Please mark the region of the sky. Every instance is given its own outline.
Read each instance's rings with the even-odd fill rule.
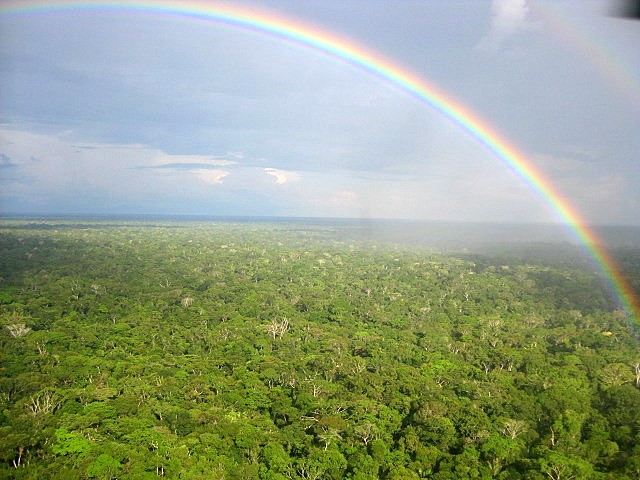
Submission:
[[[381,218],[486,222],[560,223],[558,213],[507,165],[454,122],[390,82],[325,53],[256,31],[213,22],[129,9],[66,10],[8,14],[0,9],[0,214],[156,214]],[[259,2],[229,2],[284,16],[332,33],[386,58],[431,83],[469,109],[519,149],[589,224],[640,225],[640,22],[612,16],[610,1],[440,0],[267,0]]]

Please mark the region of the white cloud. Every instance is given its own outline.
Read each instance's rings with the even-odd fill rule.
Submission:
[[[265,168],[264,170],[266,174],[273,176],[276,180],[276,184],[284,184],[299,179],[299,174],[295,172],[287,171],[282,170],[273,168]]]
[[[494,51],[501,46],[505,39],[519,31],[529,29],[530,25],[527,19],[529,13],[529,9],[526,0],[492,0],[491,9],[492,17],[489,31],[476,46],[479,50],[490,51]]]
[[[233,152],[229,152],[228,151],[227,156],[240,160],[244,158],[244,153],[239,151],[235,151]]]
[[[493,15],[492,24],[492,29],[498,33],[503,35],[507,35],[513,33],[525,24],[526,19],[529,9],[525,0],[494,0],[492,3],[492,11]]]
[[[176,156],[145,145],[109,144],[70,142],[65,136],[17,131],[0,126],[0,154],[10,158],[14,167],[0,171],[0,210],[8,211],[107,212],[202,212],[209,208],[220,208],[221,213],[241,212],[245,214],[258,210],[264,214],[368,218],[413,218],[446,220],[531,221],[557,221],[555,213],[529,186],[487,155],[472,161],[449,159],[423,165],[408,175],[378,171],[366,174],[352,171],[290,171],[252,166],[217,167],[197,156]],[[588,151],[581,154],[549,155],[531,155],[548,180],[591,222],[624,223],[627,213],[639,209],[637,189],[631,177],[614,172],[592,159]]]
[[[173,155],[162,152],[158,152],[152,163],[158,166],[167,165],[175,165],[179,164],[190,165],[200,164],[200,165],[223,166],[238,165],[237,161],[212,156],[200,155]],[[229,156],[237,158],[234,154]]]
[[[192,172],[202,181],[208,184],[212,185],[223,184],[223,179],[229,175],[228,171],[216,169],[197,169]]]
[[[5,171],[0,179],[0,203],[3,209],[10,211],[28,208],[73,211],[97,209],[97,205],[105,205],[109,208],[122,205],[136,205],[150,198],[174,198],[179,195],[185,196],[203,194],[212,190],[205,185],[220,185],[230,172],[217,166],[236,165],[233,161],[198,155],[172,155],[150,146],[131,144],[114,144],[83,142],[68,138],[65,134],[44,134],[12,129],[0,125],[0,152],[10,158],[16,166]]]

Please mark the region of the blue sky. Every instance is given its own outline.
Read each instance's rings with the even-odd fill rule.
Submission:
[[[220,24],[134,11],[71,11],[0,16],[0,213],[121,213],[361,217],[467,221],[558,222],[556,214],[523,181],[461,129],[393,85],[324,54],[268,36]],[[611,2],[582,0],[545,2],[519,0],[417,1],[280,1],[243,3],[326,29],[382,54],[433,83],[478,114],[522,150],[589,223],[640,224],[640,136],[640,23],[607,15]]]

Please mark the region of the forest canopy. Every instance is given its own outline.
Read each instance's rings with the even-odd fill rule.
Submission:
[[[632,479],[640,479],[640,357],[637,332],[588,261],[569,245],[524,245],[500,252],[443,252],[430,248],[349,238],[337,226],[287,223],[69,222],[0,220],[0,432],[1,478],[60,478],[305,479]],[[613,251],[635,287],[640,284],[640,250],[630,247]]]

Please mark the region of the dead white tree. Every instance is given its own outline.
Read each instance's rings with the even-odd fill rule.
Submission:
[[[24,452],[24,447],[22,446],[18,446],[18,455],[17,459],[14,458],[12,462],[14,467],[16,469],[21,466],[22,457]]]
[[[182,298],[181,302],[182,306],[186,308],[190,307],[193,303],[193,298],[187,296],[187,297]]]
[[[366,369],[366,364],[360,359],[355,359],[351,365],[351,374],[354,375],[358,374],[362,372]]]
[[[519,420],[509,419],[504,422],[502,431],[503,435],[504,435],[512,439],[514,439],[526,430],[526,422]]]
[[[281,338],[289,331],[290,325],[288,319],[284,318],[282,320],[272,319],[271,323],[265,327],[267,331],[275,341],[276,338]]]
[[[58,395],[51,391],[45,391],[32,397],[26,405],[30,415],[35,416],[42,413],[51,413],[59,408],[62,402]]]
[[[43,342],[37,342],[36,344],[36,348],[40,356],[44,356],[48,355],[48,353],[46,349],[46,344]]]
[[[324,443],[324,450],[326,451],[329,445],[333,442],[338,442],[343,439],[338,430],[330,427],[323,426],[320,433],[317,434],[319,440]]]
[[[553,480],[568,480],[575,479],[576,475],[569,474],[569,473],[565,474],[566,467],[561,465],[553,465],[549,467],[548,471],[545,471],[546,475]]]
[[[17,337],[21,337],[27,334],[27,333],[32,330],[24,324],[11,324],[5,326],[11,336],[15,338]]]
[[[361,425],[360,425],[355,428],[354,433],[362,440],[365,445],[367,445],[374,439],[378,438],[378,430],[376,426],[369,422],[367,422]]]
[[[316,383],[313,383],[312,386],[312,394],[314,398],[317,398],[323,391],[322,386]]]

